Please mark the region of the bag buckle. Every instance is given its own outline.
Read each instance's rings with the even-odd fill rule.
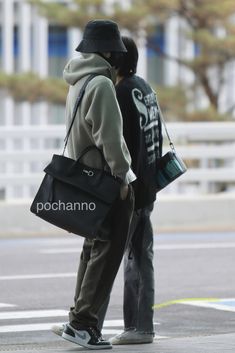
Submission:
[[[87,174],[89,176],[94,176],[94,172],[90,170],[83,169],[83,172]]]

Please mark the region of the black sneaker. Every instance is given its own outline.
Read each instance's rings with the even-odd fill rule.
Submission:
[[[78,330],[74,328],[69,324],[66,324],[63,332],[62,335],[63,338],[69,341],[90,349],[110,349],[112,348],[112,344],[110,342],[103,339],[98,329],[93,327],[84,327]]]

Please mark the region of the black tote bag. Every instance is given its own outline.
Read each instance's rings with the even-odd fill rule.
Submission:
[[[86,86],[95,75],[90,75],[82,88],[74,108],[72,120],[65,139],[64,149],[62,155],[58,155],[54,154],[51,161],[44,169],[45,175],[30,208],[31,212],[46,221],[69,232],[88,238],[93,239],[97,237],[101,226],[115,201],[120,197],[120,188],[122,181],[105,170],[106,163],[102,151],[95,146],[89,146],[83,150],[78,159],[74,160],[64,156],[65,150],[78,107],[84,94]],[[91,168],[81,163],[81,159],[85,154],[95,149],[102,161],[102,169]]]

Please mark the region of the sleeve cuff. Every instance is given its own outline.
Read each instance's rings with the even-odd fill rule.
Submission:
[[[131,170],[133,169],[128,169],[130,170],[126,173],[121,173],[116,175],[121,178],[123,181],[123,183],[127,185],[131,183],[137,179],[137,178],[133,171]]]

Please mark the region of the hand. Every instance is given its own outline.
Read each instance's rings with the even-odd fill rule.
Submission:
[[[121,186],[120,191],[120,196],[121,200],[125,200],[127,198],[128,192],[129,190],[128,185],[125,184]]]

